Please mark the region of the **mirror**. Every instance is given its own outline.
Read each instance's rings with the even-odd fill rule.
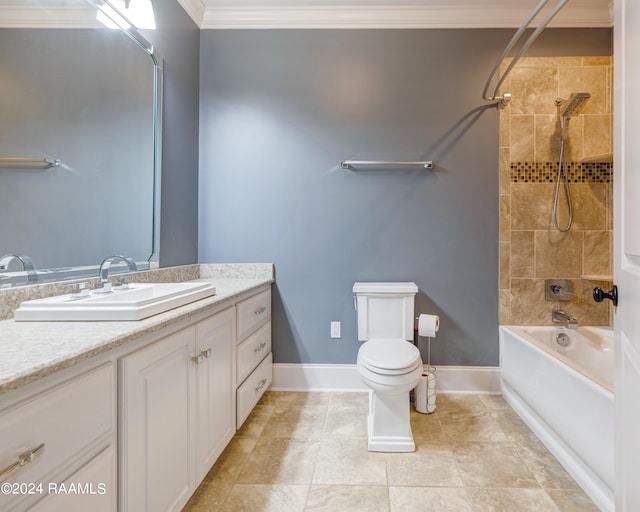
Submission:
[[[99,0],[0,0],[0,172],[0,287],[4,287],[97,275],[99,263],[108,255],[125,254],[132,257],[142,269],[158,267],[161,70],[160,61],[150,45],[134,28],[126,31],[109,29],[96,21],[96,6]]]

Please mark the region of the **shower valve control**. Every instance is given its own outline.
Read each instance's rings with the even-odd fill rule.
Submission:
[[[570,301],[574,294],[572,291],[572,282],[567,279],[547,279],[545,282],[545,300],[550,301]]]

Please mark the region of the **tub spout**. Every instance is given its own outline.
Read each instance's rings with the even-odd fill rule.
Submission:
[[[571,329],[576,329],[578,326],[577,320],[572,316],[568,315],[565,311],[557,309],[552,310],[552,321],[555,323],[559,323],[563,324],[566,328]]]

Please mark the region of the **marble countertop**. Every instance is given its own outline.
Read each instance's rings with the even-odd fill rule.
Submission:
[[[271,278],[263,277],[244,278],[232,277],[209,277],[195,280],[211,282],[216,288],[216,295],[139,321],[79,322],[16,322],[12,319],[0,321],[0,394],[7,392],[132,341],[200,313],[208,308],[234,302],[237,297],[244,293],[275,281]]]

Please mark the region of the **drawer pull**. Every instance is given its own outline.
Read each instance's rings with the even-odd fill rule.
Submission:
[[[41,455],[44,451],[45,444],[43,443],[31,450],[28,450],[18,455],[18,460],[0,471],[0,478],[4,477],[16,469],[34,461],[37,457]]]
[[[254,349],[254,353],[258,353],[263,350],[266,346],[266,342],[262,342],[255,348]]]
[[[212,349],[210,348],[206,348],[208,349],[202,349],[200,354],[204,357],[207,358],[209,358],[210,357],[212,353]]]
[[[264,380],[263,378],[255,389],[256,392],[259,392],[265,385],[267,383],[267,379],[265,377]]]
[[[254,311],[254,315],[258,316],[265,312],[267,309],[267,307],[265,306],[261,306],[255,310]]]

